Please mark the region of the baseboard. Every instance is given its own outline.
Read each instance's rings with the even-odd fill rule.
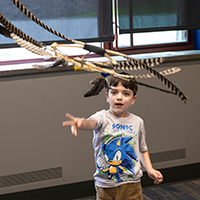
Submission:
[[[200,178],[200,163],[197,163],[193,164],[186,165],[174,167],[169,168],[161,169],[160,170],[163,175],[164,179],[163,184],[166,184],[175,182],[184,181],[186,180]],[[146,172],[145,172],[142,178],[142,184],[143,188],[146,187],[152,186],[154,185],[152,179],[149,178]]]
[[[9,200],[13,199],[18,200],[24,199],[23,200],[57,200],[68,200],[72,199],[85,197],[89,196],[93,196],[95,195],[95,191],[94,187],[93,180],[89,181],[88,181],[77,183],[64,185],[46,188],[39,189],[35,190],[20,192],[9,194],[4,195],[0,195],[0,199],[3,200]],[[197,163],[193,164],[169,168],[161,169],[162,175],[163,173],[164,179],[163,184],[188,180],[193,179],[200,178],[200,163]],[[142,178],[142,184],[143,188],[148,187],[153,185],[153,181],[149,178],[146,172],[144,172],[144,174]]]

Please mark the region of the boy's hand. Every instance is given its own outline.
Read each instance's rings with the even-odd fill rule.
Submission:
[[[63,121],[62,125],[65,126],[71,126],[71,130],[72,134],[75,134],[73,135],[77,136],[77,129],[79,129],[81,127],[83,119],[79,118],[73,116],[68,113],[67,112],[66,116],[69,120],[70,118],[70,121]]]
[[[153,169],[152,169],[148,171],[148,176],[154,180],[154,184],[160,184],[163,180],[163,176],[160,171]]]

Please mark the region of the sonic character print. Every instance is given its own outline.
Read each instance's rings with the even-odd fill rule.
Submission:
[[[106,144],[103,143],[102,146],[101,150],[102,152],[98,159],[97,166],[102,174],[107,174],[108,178],[110,179],[114,179],[116,178],[118,182],[122,182],[123,180],[119,177],[123,177],[123,175],[129,176],[127,175],[133,176],[134,174],[133,164],[133,160],[137,161],[137,158],[133,148],[132,147],[128,142],[133,138],[131,137],[121,137],[119,138],[115,138],[111,140]]]

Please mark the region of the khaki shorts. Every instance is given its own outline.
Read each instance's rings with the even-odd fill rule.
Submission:
[[[117,187],[111,188],[105,188],[99,187],[95,185],[96,191],[96,200],[143,200],[142,193],[142,189],[140,181],[139,183],[129,183],[121,185]]]

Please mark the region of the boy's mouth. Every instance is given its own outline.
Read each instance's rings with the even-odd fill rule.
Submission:
[[[121,103],[116,103],[115,105],[118,107],[122,107],[124,105]]]

